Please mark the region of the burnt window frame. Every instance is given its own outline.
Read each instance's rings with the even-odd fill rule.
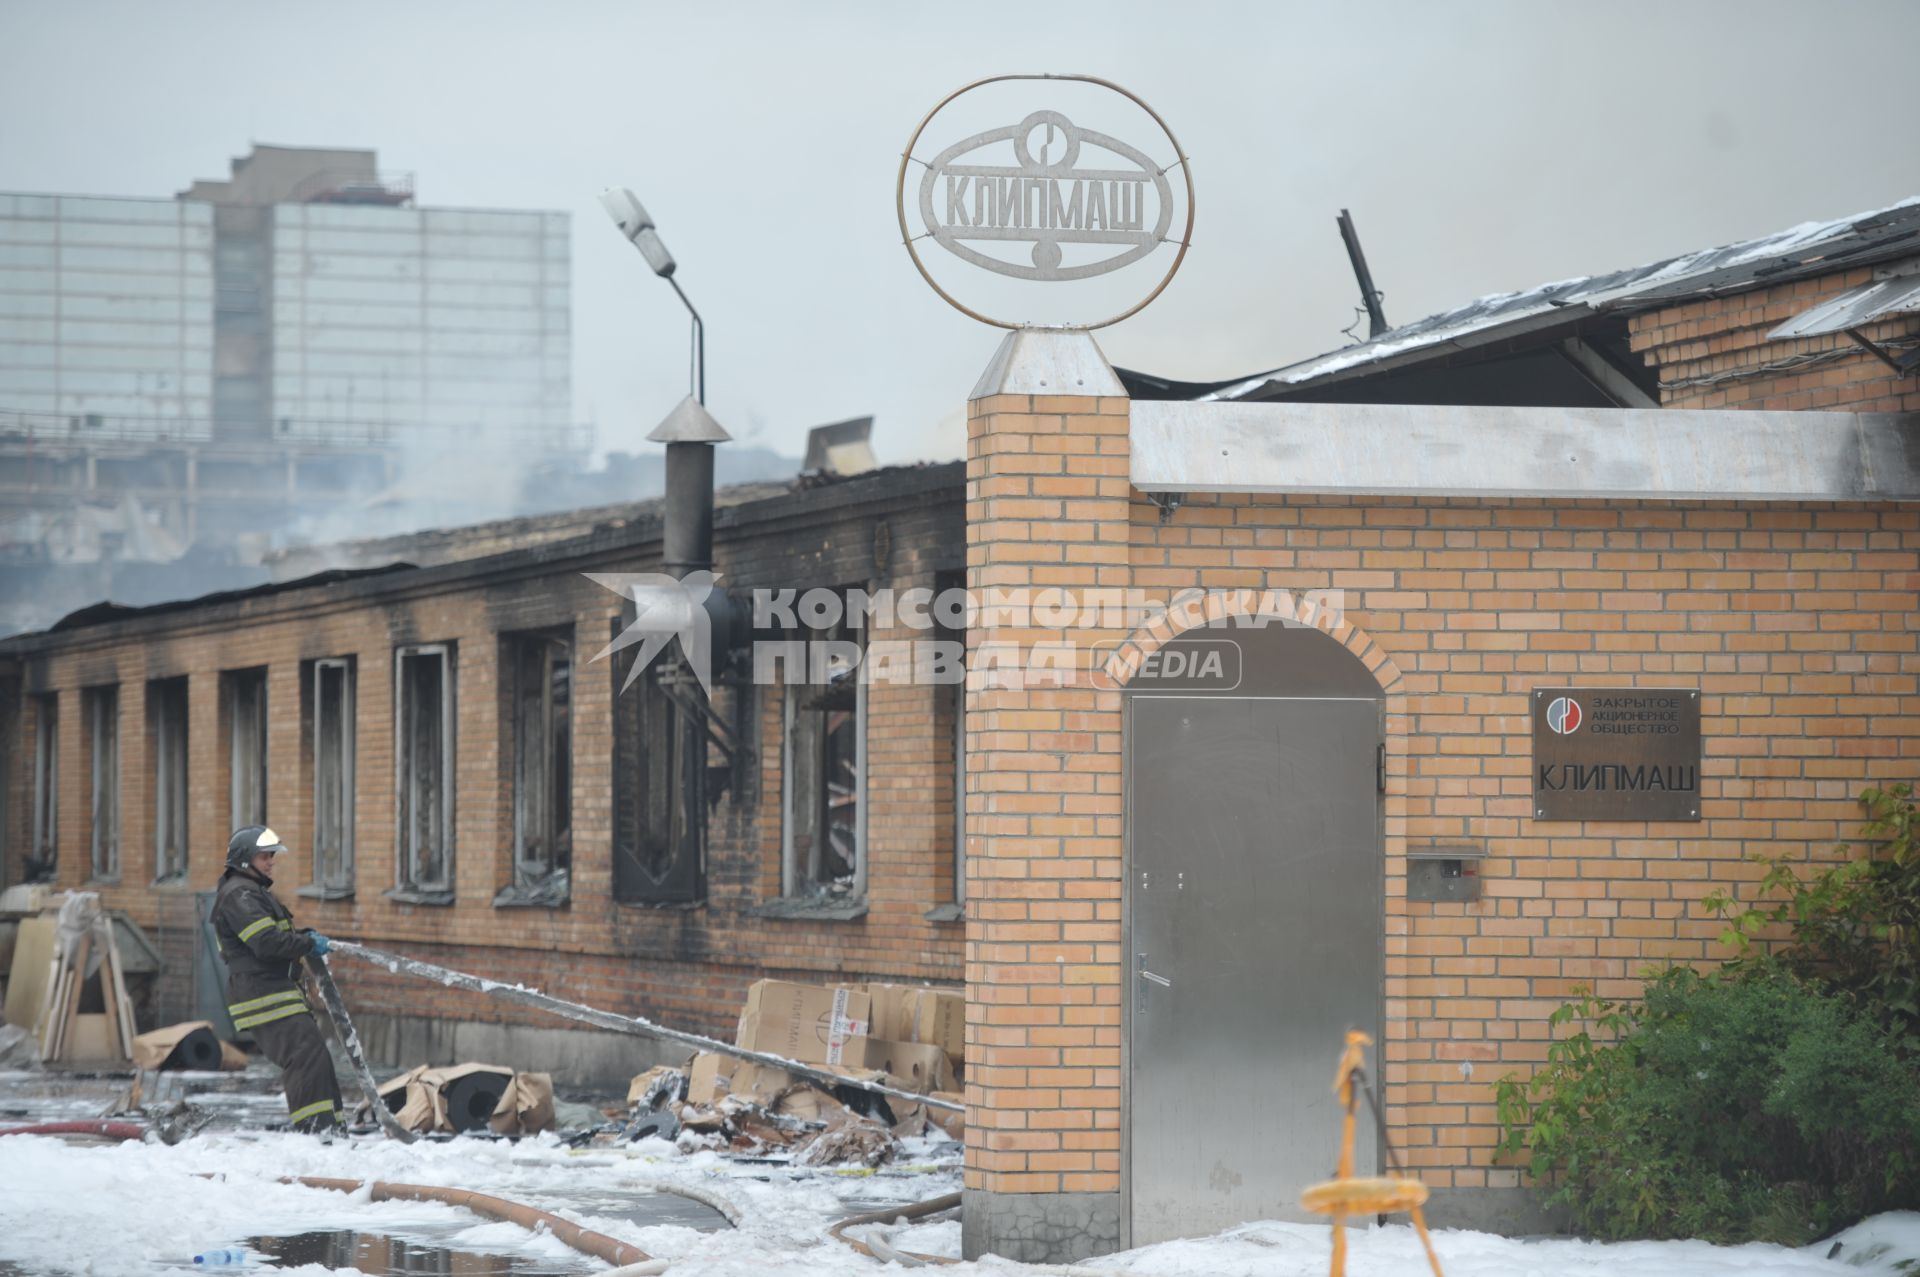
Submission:
[[[864,914],[869,897],[870,821],[867,657],[870,643],[864,615],[856,625],[850,604],[856,591],[866,596],[866,586],[828,586],[843,597],[840,622],[826,630],[800,626],[789,632],[787,641],[802,643],[805,668],[798,678],[789,664],[781,713],[781,903],[785,908],[853,918]],[[831,890],[836,878],[823,877],[818,837],[830,837],[831,783],[823,781],[811,798],[817,804],[816,839],[805,849],[806,865],[800,864],[802,850],[796,846],[795,805],[799,798],[795,777],[796,734],[801,714],[829,714],[836,711],[830,703],[850,694],[852,705],[840,707],[852,714],[854,820],[852,879],[845,893]],[[815,682],[816,666],[812,642],[854,641],[861,653],[847,680],[850,685],[833,690],[830,681]],[[832,727],[821,729],[817,747],[823,755],[828,751]],[[817,762],[817,775],[825,772],[825,757]]]
[[[957,643],[961,655],[959,680],[938,685],[936,695],[948,702],[947,712],[952,717],[951,762],[951,875],[949,900],[929,911],[930,921],[964,921],[966,902],[966,841],[965,830],[967,702],[965,677],[967,636],[965,607],[955,616],[941,600],[965,595],[967,577],[964,570],[937,572],[934,580],[933,637],[936,642]],[[936,704],[936,723],[941,715]]]
[[[954,719],[955,727],[953,778],[953,903],[963,916],[966,904],[967,856],[965,827],[966,797],[966,751],[967,717],[964,680],[956,686]]]
[[[146,690],[149,750],[151,757],[153,820],[154,886],[184,884],[189,879],[190,863],[191,744],[189,680],[186,676],[149,680]],[[169,749],[170,735],[177,738],[177,747]]]
[[[413,904],[452,904],[455,896],[457,749],[457,644],[451,641],[400,645],[394,649],[393,675],[395,799],[395,884],[386,894],[391,898]],[[414,791],[413,743],[411,739],[414,711],[407,672],[409,661],[437,658],[439,666],[439,791],[440,875],[429,882],[420,873],[421,850],[412,837],[411,818],[419,805]]]
[[[505,633],[500,636],[501,725],[509,737],[503,752],[508,768],[508,807],[511,817],[511,840],[508,848],[510,880],[492,900],[495,907],[564,907],[570,904],[572,859],[578,659],[573,625]],[[530,823],[546,818],[548,827],[530,838],[529,795],[544,795]],[[564,704],[555,697],[557,653],[565,654]],[[557,733],[565,738],[560,749],[552,747]],[[563,817],[556,825],[551,818],[556,811]]]
[[[56,882],[58,877],[59,719],[59,693],[45,692],[31,695],[35,713],[34,764],[29,835],[29,882]]]
[[[222,705],[227,744],[229,791],[229,828],[268,824],[269,790],[269,702],[268,667],[262,666],[221,672]],[[258,804],[251,809],[243,809],[243,799],[253,797]],[[250,735],[254,751],[250,757],[244,752]],[[242,792],[249,789],[257,791],[250,795]]]
[[[351,656],[312,659],[303,680],[307,711],[303,725],[311,773],[311,831],[309,837],[312,864],[309,883],[297,889],[297,894],[318,899],[345,899],[354,895],[356,868],[355,841],[357,737],[357,661]],[[338,757],[332,769],[338,790],[337,801],[329,803],[324,792],[328,779],[326,731],[329,675],[338,675]],[[322,814],[335,807],[332,816],[333,828]],[[329,835],[337,839],[338,848],[328,848]],[[336,872],[329,876],[330,861]]]
[[[117,683],[82,688],[82,720],[86,731],[89,772],[89,881],[99,883],[118,883],[121,879],[122,865],[120,795],[120,688]]]
[[[641,647],[632,645],[611,661],[613,742],[611,752],[613,898],[617,904],[649,907],[692,906],[705,903],[707,886],[708,748],[704,730],[665,690],[680,654],[676,638],[627,684]],[[611,625],[616,638],[633,619],[631,605]]]

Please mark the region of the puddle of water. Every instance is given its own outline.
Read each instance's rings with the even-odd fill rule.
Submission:
[[[413,1274],[439,1274],[451,1277],[571,1277],[591,1271],[595,1262],[583,1256],[577,1263],[452,1249],[429,1240],[346,1230],[336,1230],[249,1239],[247,1245],[262,1256],[265,1269],[291,1269],[309,1263],[381,1277],[402,1277]]]

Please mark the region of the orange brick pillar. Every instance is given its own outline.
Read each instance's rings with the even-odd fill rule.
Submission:
[[[977,611],[969,628],[966,758],[968,1068],[964,1248],[968,1258],[989,1252],[1024,1261],[1061,1262],[1115,1250],[1121,1243],[1122,794],[1120,693],[1088,673],[1126,634],[1117,607],[1096,618],[1113,629],[1081,624],[1097,590],[1119,598],[1128,585],[1128,400],[1090,335],[1082,331],[1022,329],[1008,335],[969,404],[967,487],[968,582]]]

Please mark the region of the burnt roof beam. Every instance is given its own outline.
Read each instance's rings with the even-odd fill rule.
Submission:
[[[1574,367],[1617,407],[1648,409],[1661,407],[1659,400],[1642,388],[1624,371],[1613,364],[1595,347],[1576,335],[1569,337],[1558,343],[1557,349]]]

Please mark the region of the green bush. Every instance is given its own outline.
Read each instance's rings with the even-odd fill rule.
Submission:
[[[1584,997],[1553,1014],[1555,1029],[1568,1028],[1530,1081],[1509,1074],[1496,1085],[1502,1154],[1517,1158],[1584,1232],[1608,1238],[1681,1237],[1802,1244],[1877,1211],[1920,1205],[1920,828],[1909,785],[1865,791],[1865,854],[1802,880],[1786,857],[1769,861],[1758,895],[1774,903],[1738,907],[1727,892],[1704,902],[1728,923],[1722,939],[1738,950],[1734,958],[1709,975],[1678,967],[1649,976],[1641,1001],[1624,1005]],[[1791,929],[1786,943],[1762,948],[1756,938],[1779,924]]]
[[[1770,867],[1758,887],[1761,897],[1782,893],[1786,898],[1766,907],[1735,908],[1729,892],[1715,892],[1704,903],[1728,923],[1721,939],[1741,951],[1731,965],[1736,968],[1754,959],[1754,936],[1768,926],[1787,924],[1793,939],[1774,955],[1801,975],[1850,998],[1897,1034],[1905,1052],[1920,1052],[1920,848],[1915,847],[1919,828],[1910,784],[1864,791],[1860,799],[1868,817],[1862,832],[1869,841],[1864,855],[1801,880],[1788,856],[1760,861]]]
[[[1510,1076],[1497,1084],[1504,1153],[1527,1155],[1529,1169],[1584,1232],[1606,1238],[1699,1237],[1722,1242],[1765,1240],[1798,1246],[1879,1210],[1920,1206],[1920,1073],[1899,1057],[1888,1032],[1842,997],[1812,986],[1782,968],[1750,964],[1740,971],[1705,975],[1678,967],[1649,979],[1642,1002],[1629,1006],[1584,999],[1556,1013],[1555,1024],[1575,1026],[1529,1083]]]

